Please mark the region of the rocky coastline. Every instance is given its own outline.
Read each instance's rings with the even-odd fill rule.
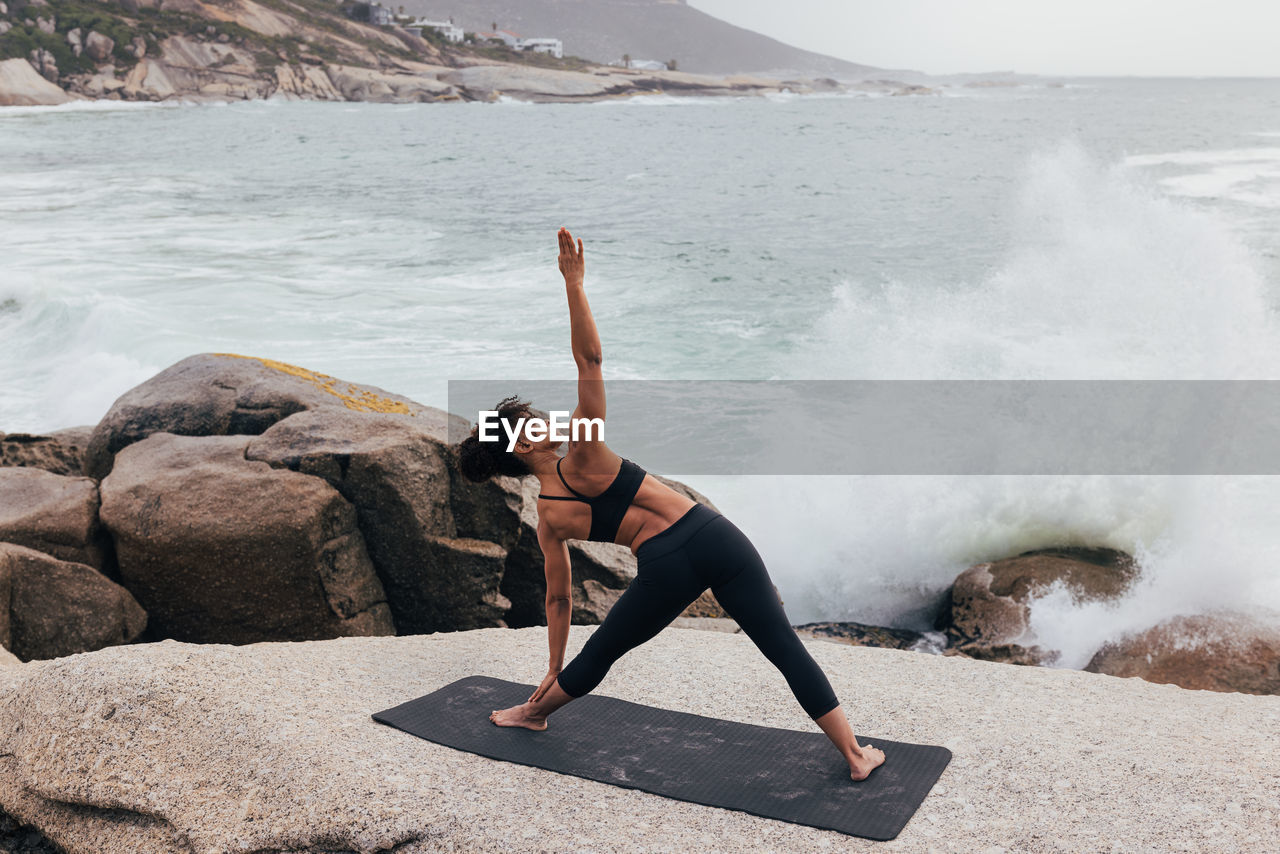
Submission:
[[[233,644],[545,626],[542,556],[536,541],[536,478],[498,477],[479,485],[462,478],[451,437],[467,433],[467,420],[390,392],[265,358],[208,352],[183,359],[121,396],[98,424],[40,434],[0,434],[0,646],[23,661],[50,659],[111,646],[165,640]],[[1036,646],[1029,630],[1029,601],[1056,584],[1080,601],[1105,602],[1124,595],[1141,575],[1132,556],[1106,547],[1050,546],[975,564],[959,574],[940,600],[931,632],[844,622],[807,624],[796,628],[817,639],[1035,666],[1058,665],[1056,652]],[[1098,650],[1086,670],[1214,690],[1280,695],[1280,634],[1274,614],[1216,613],[1182,615]],[[573,541],[573,623],[598,624],[635,576],[635,557],[622,545]],[[735,631],[709,591],[681,615],[693,626]],[[679,492],[715,508],[712,500],[678,481],[661,478]]]
[[[671,70],[647,71],[496,50],[468,49],[427,33],[423,37],[398,26],[373,26],[344,18],[337,5],[313,0],[31,0],[0,0],[0,106],[58,105],[80,100],[216,102],[262,99],[392,102],[493,101],[505,98],[538,102],[579,102],[658,94],[703,96],[860,91],[905,95],[931,93],[932,88],[893,80],[776,79],[752,75],[715,76]]]
[[[521,679],[545,648],[541,552],[535,539],[537,478],[500,478],[478,485],[461,478],[449,437],[468,428],[466,420],[399,395],[268,359],[230,354],[200,354],[183,359],[120,397],[98,424],[41,434],[0,434],[0,718],[0,830],[33,852],[144,850],[331,850],[325,840],[282,819],[285,802],[260,790],[268,778],[329,790],[299,768],[311,762],[320,774],[336,760],[283,745],[281,731],[295,732],[300,718],[282,716],[282,701],[253,680],[261,667],[285,681],[352,678],[325,670],[344,661],[363,673],[385,653],[441,677],[479,670]],[[811,648],[843,666],[923,667],[931,679],[970,679],[998,694],[1015,682],[1040,694],[1069,683],[1103,698],[1119,683],[1142,682],[1169,704],[1180,713],[1216,694],[1225,708],[1254,709],[1280,721],[1280,632],[1275,615],[1234,613],[1182,615],[1100,649],[1083,672],[1055,668],[1055,654],[1028,641],[1028,600],[1050,585],[1064,585],[1078,600],[1105,601],[1125,594],[1140,575],[1130,554],[1103,548],[1054,546],[1002,557],[966,568],[946,591],[930,633],[850,623],[813,623],[795,627]],[[768,666],[708,592],[685,611],[658,647],[696,661],[716,649],[726,679],[756,685]],[[573,542],[573,649],[601,619],[635,576],[635,559],[623,545]],[[214,780],[181,757],[215,749],[200,721],[178,707],[213,697],[225,713],[221,726],[258,732],[255,752],[272,743],[279,765],[224,768]],[[629,666],[613,685],[655,702],[695,703],[695,675],[673,677],[656,657],[649,672]],[[383,813],[348,816],[371,825],[341,833],[343,850],[386,850],[400,807],[382,790]],[[206,826],[194,811],[206,786],[210,805],[234,810]],[[195,661],[233,668],[224,685],[202,681]],[[357,755],[366,719],[352,711],[342,731]],[[746,711],[789,720],[772,695],[749,702]],[[165,720],[187,734],[168,747],[148,740]],[[159,752],[155,775],[123,758],[140,750]],[[387,677],[379,698],[417,690]],[[670,486],[714,508],[709,497],[669,479]],[[258,730],[244,721],[252,706],[265,716]],[[243,825],[258,810],[275,825]],[[169,791],[149,807],[146,792]]]

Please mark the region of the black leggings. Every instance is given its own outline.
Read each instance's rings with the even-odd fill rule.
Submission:
[[[704,504],[697,504],[671,526],[640,544],[636,576],[580,651],[557,676],[560,687],[573,698],[587,694],[601,682],[615,660],[656,635],[709,587],[722,608],[780,671],[805,712],[815,720],[839,705],[830,683],[792,628],[763,562],[750,540],[728,519]]]

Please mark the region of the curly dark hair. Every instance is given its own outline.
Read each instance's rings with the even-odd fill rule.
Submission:
[[[508,452],[505,431],[501,431],[502,441],[480,441],[478,437],[479,427],[478,423],[472,430],[470,435],[459,444],[457,449],[461,472],[472,482],[482,482],[495,475],[524,476],[532,472],[513,450]],[[512,423],[521,418],[528,418],[532,413],[531,403],[520,400],[515,394],[505,398],[494,407],[502,421]]]

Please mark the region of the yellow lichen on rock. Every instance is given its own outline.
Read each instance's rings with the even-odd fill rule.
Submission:
[[[339,382],[337,378],[276,360],[231,353],[216,353],[212,355],[257,360],[264,366],[299,378],[312,383],[322,390],[340,399],[348,408],[359,411],[388,413],[413,414],[406,403],[389,399],[367,389],[362,389],[348,382],[345,393],[336,389],[335,384]]]

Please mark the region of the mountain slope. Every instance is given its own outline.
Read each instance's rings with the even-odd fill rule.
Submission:
[[[743,29],[685,5],[684,0],[403,0],[406,11],[440,20],[450,17],[467,31],[489,31],[493,24],[526,37],[552,37],[562,39],[565,54],[605,63],[630,55],[633,59],[677,60],[679,69],[700,73],[783,72],[826,75],[841,78],[858,78],[879,69],[796,48],[750,30]]]

